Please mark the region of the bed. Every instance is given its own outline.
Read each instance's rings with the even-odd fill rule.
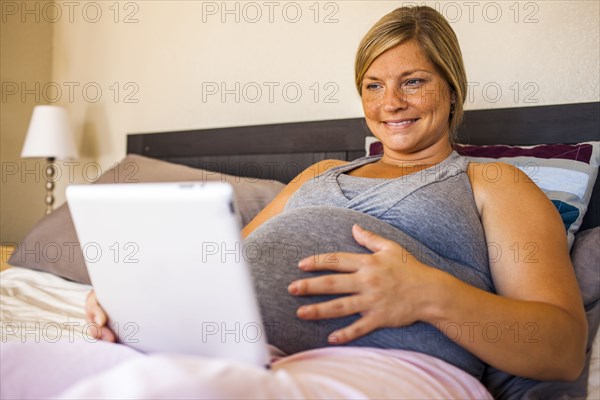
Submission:
[[[552,179],[542,187],[561,212],[572,246],[572,255],[578,254],[576,269],[590,323],[589,352],[590,366],[574,384],[530,385],[526,398],[544,398],[550,393],[590,399],[600,399],[600,340],[596,326],[600,317],[600,297],[594,277],[600,274],[598,262],[598,227],[600,223],[599,184],[594,184],[598,167],[598,142],[600,138],[600,102],[532,107],[467,111],[459,133],[458,148],[473,159],[511,162],[542,180],[559,167],[570,171],[572,177],[587,178],[585,187],[562,189]],[[306,167],[320,160],[331,159],[352,160],[377,151],[363,118],[171,132],[136,133],[127,136],[127,156],[115,169],[104,174],[97,183],[194,180],[223,180],[234,184],[243,223],[247,223],[287,183]],[[1,343],[18,341],[56,342],[65,338],[85,338],[86,325],[83,309],[85,295],[90,289],[81,254],[73,250],[74,233],[67,206],[63,206],[39,222],[21,244],[2,244],[2,266],[0,291]],[[506,376],[495,376],[495,383],[485,383],[496,398],[514,398],[513,388],[524,385],[523,381]],[[297,392],[298,397],[369,397],[367,393],[352,390],[351,386],[339,391]],[[40,386],[56,384],[38,377]],[[54,387],[56,394],[69,387]],[[576,192],[577,196],[566,197],[565,192]],[[574,153],[574,157],[562,157],[562,153]],[[2,365],[4,375],[11,367]],[[565,143],[580,147],[559,147]]]

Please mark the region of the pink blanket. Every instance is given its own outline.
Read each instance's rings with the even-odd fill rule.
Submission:
[[[0,346],[1,376],[0,395],[1,399],[52,398],[279,398],[295,399],[316,398],[369,398],[388,399],[421,398],[462,398],[493,399],[480,382],[456,367],[428,355],[407,351],[349,347],[335,347],[313,350],[286,357],[279,357],[274,350],[271,370],[225,360],[169,355],[143,355],[121,345],[99,342],[74,341],[70,343],[65,341],[56,343],[4,343]]]

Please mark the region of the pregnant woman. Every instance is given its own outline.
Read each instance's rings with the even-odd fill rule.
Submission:
[[[444,17],[430,7],[402,7],[388,14],[375,24],[361,42],[356,56],[355,79],[369,129],[383,144],[383,155],[347,162],[327,160],[316,164],[299,175],[242,231],[255,249],[269,244],[271,250],[252,261],[252,271],[270,343],[289,356],[273,363],[271,371],[247,372],[233,376],[196,375],[171,381],[162,393],[158,388],[151,395],[184,393],[217,397],[329,397],[481,397],[490,396],[479,382],[487,365],[514,375],[541,380],[575,380],[583,366],[586,337],[586,320],[568,251],[564,228],[555,207],[528,177],[512,166],[499,164],[501,173],[493,181],[486,179],[484,166],[469,161],[452,150],[453,139],[462,116],[468,84],[457,37]],[[509,248],[532,242],[537,246],[534,265],[515,258]],[[106,316],[92,291],[85,307],[89,320],[105,325]],[[351,381],[354,392],[325,392],[324,377],[329,375],[338,370],[336,382]],[[132,369],[115,370],[111,375],[134,377],[153,368],[147,359]],[[72,395],[117,393],[98,383]],[[290,382],[300,375],[313,386],[304,392]],[[98,336],[110,342],[114,334],[104,325]],[[492,245],[497,250],[494,258],[487,253]],[[161,358],[165,374],[171,364]]]

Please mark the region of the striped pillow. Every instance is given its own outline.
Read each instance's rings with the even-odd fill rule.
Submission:
[[[600,142],[587,142],[578,144],[553,144],[530,146],[489,145],[485,146],[463,145],[455,145],[456,152],[477,162],[503,162],[516,166],[530,177],[550,199],[561,215],[568,236],[569,248],[573,243],[575,234],[581,225],[591,197],[600,161]],[[381,143],[375,138],[369,137],[366,142],[367,155],[381,154],[383,150]]]

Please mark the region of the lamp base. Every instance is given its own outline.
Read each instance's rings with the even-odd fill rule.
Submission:
[[[54,200],[53,191],[55,186],[54,181],[56,173],[55,162],[55,158],[49,157],[47,159],[47,163],[45,173],[46,181],[45,185],[46,189],[46,195],[45,199],[46,209],[46,215],[51,214],[53,210]]]

